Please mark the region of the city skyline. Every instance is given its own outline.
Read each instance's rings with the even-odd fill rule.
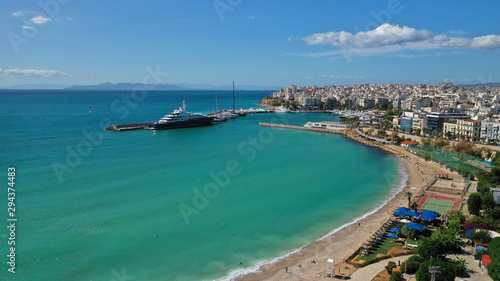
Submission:
[[[1,32],[5,38],[0,43],[0,51],[3,55],[0,65],[0,87],[27,84],[89,85],[105,83],[140,83],[152,68],[168,74],[162,82],[170,84],[199,84],[226,85],[234,80],[238,84],[262,86],[291,85],[349,85],[367,83],[383,84],[387,83],[430,84],[449,82],[457,84],[480,84],[500,81],[500,71],[496,66],[500,61],[500,20],[495,15],[500,3],[472,3],[464,1],[447,1],[441,2],[400,0],[327,3],[320,1],[255,1],[233,0],[198,1],[151,1],[147,3],[54,0],[30,3],[24,2],[3,2]]]

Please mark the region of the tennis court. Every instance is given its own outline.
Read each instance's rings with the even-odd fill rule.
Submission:
[[[437,212],[440,214],[444,214],[445,215],[449,214],[452,210],[457,208],[459,199],[455,198],[450,198],[442,196],[436,196],[432,195],[430,196],[426,194],[423,199],[424,199],[423,204],[417,209],[424,210],[429,210]]]

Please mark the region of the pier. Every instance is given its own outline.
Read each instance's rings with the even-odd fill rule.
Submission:
[[[291,125],[279,124],[273,123],[259,122],[259,126],[274,127],[288,129],[301,130],[308,131],[312,131],[325,133],[340,134],[345,135],[345,130],[335,130],[320,128],[312,128],[308,127]]]
[[[151,125],[151,122],[146,122],[148,123],[140,123],[120,124],[116,124],[106,127],[105,130],[116,131],[124,131],[133,130],[144,129]]]

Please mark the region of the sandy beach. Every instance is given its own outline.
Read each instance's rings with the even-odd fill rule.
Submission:
[[[245,281],[256,280],[311,280],[324,278],[326,267],[326,261],[329,257],[335,260],[336,268],[336,274],[342,274],[349,275],[354,271],[354,267],[343,262],[365,242],[369,239],[372,233],[376,232],[386,221],[392,217],[392,211],[400,206],[408,206],[408,200],[404,194],[407,190],[416,194],[435,172],[440,171],[447,172],[441,166],[433,162],[427,162],[405,151],[402,147],[391,145],[383,146],[373,142],[369,142],[352,134],[345,135],[358,142],[383,149],[397,156],[406,169],[408,180],[405,188],[396,195],[376,212],[339,230],[332,234],[303,248],[287,257],[273,263],[264,265],[256,272],[232,279]]]

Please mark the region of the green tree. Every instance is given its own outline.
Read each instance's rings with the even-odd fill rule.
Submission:
[[[467,201],[467,204],[468,210],[470,214],[479,215],[479,211],[481,210],[482,204],[482,198],[481,194],[476,192],[471,194],[470,195]]]
[[[492,239],[488,246],[488,250],[491,260],[492,261],[488,267],[488,272],[491,278],[495,281],[500,281],[500,237],[495,237],[497,238]]]
[[[420,265],[423,261],[423,260],[420,256],[416,255],[411,257],[410,258],[402,263],[401,268],[402,271],[408,274],[412,274],[416,273],[420,266]]]
[[[496,204],[494,200],[493,193],[491,192],[486,192],[482,197],[482,209],[485,210],[490,210],[495,208],[496,206]]]
[[[450,232],[457,233],[460,231],[462,225],[465,221],[465,217],[463,213],[459,211],[453,211],[449,216],[447,220],[447,224],[448,228],[446,229]]]
[[[492,218],[494,220],[500,220],[500,206],[497,206],[493,209],[491,209],[487,211],[487,213],[488,217]]]
[[[471,240],[486,244],[489,244],[492,239],[490,235],[488,230],[484,230],[484,229],[479,231],[471,233]]]
[[[390,261],[387,266],[385,266],[386,269],[389,274],[392,274],[392,270],[397,267],[395,262]]]
[[[488,266],[488,273],[493,280],[496,281],[500,281],[500,260],[492,260],[492,261]]]
[[[442,251],[444,252],[451,251],[456,252],[460,252],[460,240],[455,233],[451,232],[444,232],[440,234],[442,235],[435,236],[434,239],[435,241],[439,241],[442,247]]]
[[[433,257],[438,257],[444,254],[444,248],[442,242],[438,239],[426,237],[424,237],[421,243],[417,249],[418,253],[424,260],[428,260]]]
[[[488,252],[489,252],[492,259],[495,259],[500,260],[500,237],[495,237],[497,238],[492,239],[488,245]]]
[[[399,271],[394,272],[392,273],[390,278],[389,281],[398,281],[402,280],[402,273]]]
[[[420,267],[416,273],[416,280],[421,281],[431,281],[431,274],[429,271],[429,266],[440,266],[439,272],[435,276],[435,281],[454,281],[455,277],[456,265],[452,262],[440,259],[433,258],[426,261],[422,263]]]
[[[467,273],[467,266],[466,268],[467,263],[465,259],[457,257],[455,257],[454,264],[455,262],[456,269],[455,273],[456,275],[461,277],[465,277]]]
[[[411,199],[413,195],[413,193],[409,191],[405,193],[406,198],[407,196],[408,202],[408,208],[411,209]]]
[[[414,237],[416,233],[416,230],[415,229],[409,228],[406,226],[404,226],[401,230],[402,234],[406,237],[410,239]]]

